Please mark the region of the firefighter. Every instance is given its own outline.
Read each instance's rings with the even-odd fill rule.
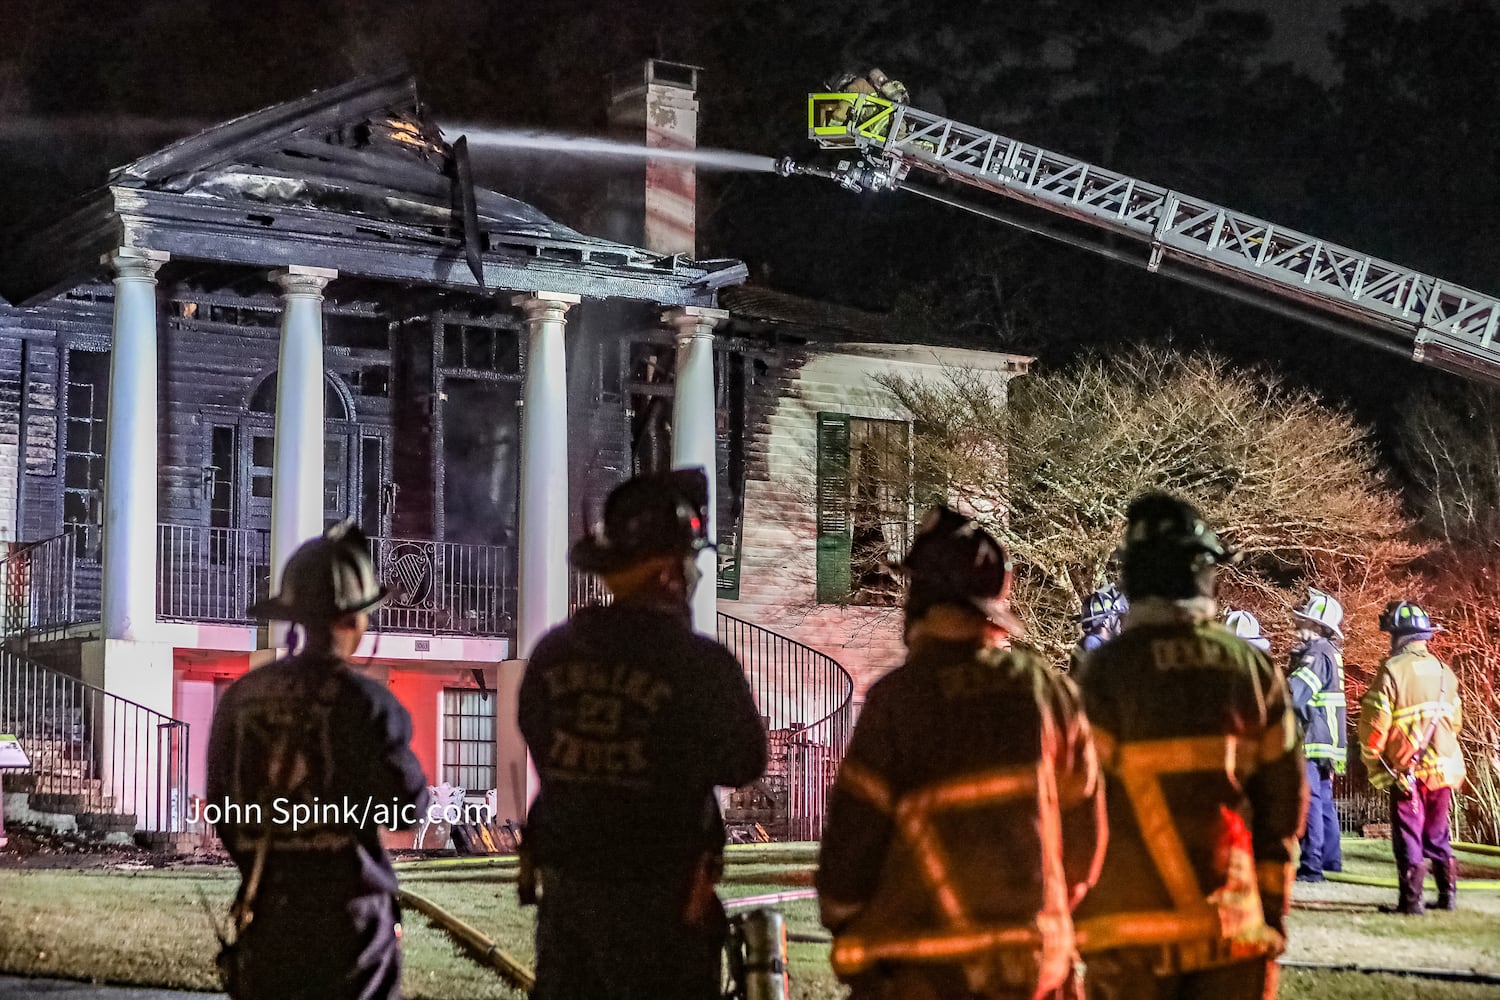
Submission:
[[[219,963],[232,998],[342,998],[370,1000],[399,997],[401,961],[395,875],[378,836],[378,824],[398,829],[415,827],[426,808],[429,786],[410,745],[413,729],[409,715],[384,684],[355,672],[348,662],[366,630],[369,615],[387,596],[376,580],[365,536],[349,521],[302,545],[285,564],[279,593],[250,607],[253,618],[293,622],[302,639],[293,654],[247,673],[225,691],[213,719],[208,752],[206,800],[226,809],[215,829],[243,876],[234,909],[238,943],[227,946]]]
[[[1347,711],[1341,650],[1343,610],[1337,599],[1315,588],[1309,588],[1306,604],[1293,611],[1298,642],[1290,653],[1289,684],[1295,711],[1304,733],[1303,749],[1309,794],[1309,805],[1306,826],[1300,841],[1300,859],[1296,875],[1297,881],[1324,882],[1324,872],[1342,871],[1340,828],[1332,786],[1332,776],[1345,774],[1347,754]]]
[[[1098,648],[1118,633],[1122,614],[1127,605],[1124,597],[1118,591],[1112,583],[1086,596],[1080,614],[1074,618],[1083,630],[1083,634],[1072,651],[1068,668],[1070,672],[1076,669],[1086,654]]]
[[[1270,646],[1269,640],[1262,635],[1260,623],[1256,617],[1248,611],[1238,610],[1228,610],[1225,617],[1225,627],[1237,636],[1263,652],[1269,652]]]
[[[1075,952],[1070,913],[1097,876],[1105,843],[1103,804],[1093,742],[1072,683],[1032,652],[1007,646],[1021,628],[1009,609],[1010,569],[1006,552],[990,534],[961,514],[940,506],[927,515],[902,568],[910,579],[905,611],[906,664],[880,680],[870,691],[833,788],[816,877],[822,921],[833,934],[833,971],[852,988],[851,1000],[934,1000],[947,997],[1024,998],[1061,996],[1073,973]]]
[[[909,103],[908,89],[901,81],[892,79],[880,68],[872,68],[864,74],[845,73],[836,78],[830,88],[832,93],[877,96],[894,103]],[[854,101],[839,101],[825,106],[820,112],[819,126],[825,126],[846,123],[854,107]],[[861,121],[876,113],[877,109],[869,109],[861,117]]]
[[[572,546],[571,561],[581,571],[602,577],[615,601],[584,609],[540,639],[530,658],[519,693],[519,724],[541,779],[523,840],[540,882],[535,1000],[705,1000],[718,997],[727,921],[714,889],[725,838],[714,786],[742,787],[763,775],[767,761],[767,738],[741,666],[727,647],[692,630],[689,600],[699,581],[696,558],[707,543],[708,482],[702,469],[633,478],[613,491],[606,503],[602,525]]]
[[[1456,909],[1457,869],[1450,843],[1449,814],[1452,796],[1463,784],[1465,767],[1458,738],[1462,727],[1459,684],[1454,672],[1428,650],[1427,643],[1441,629],[1417,603],[1401,600],[1390,602],[1379,619],[1379,628],[1391,634],[1391,656],[1384,662],[1362,701],[1358,729],[1361,753],[1376,789],[1389,789],[1392,838],[1399,883],[1397,912],[1416,916],[1424,914],[1423,881],[1430,861],[1437,886],[1437,909]]]
[[[1233,555],[1190,505],[1164,493],[1139,496],[1128,508],[1121,582],[1132,606],[1119,636],[1089,656],[1077,681],[1098,743],[1109,809],[1110,847],[1101,878],[1075,914],[1079,942],[1088,966],[1089,995],[1098,1000],[1149,998],[1268,998],[1276,995],[1275,957],[1284,947],[1284,924],[1291,880],[1291,857],[1305,801],[1300,744],[1284,681],[1267,656],[1215,622],[1216,570]]]

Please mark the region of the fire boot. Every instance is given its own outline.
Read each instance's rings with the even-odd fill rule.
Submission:
[[[1438,893],[1435,909],[1442,910],[1456,910],[1457,868],[1455,859],[1451,858],[1433,863],[1434,875],[1437,886]]]
[[[1399,900],[1396,912],[1407,915],[1420,916],[1426,914],[1423,896],[1425,878],[1428,864],[1424,861],[1401,870],[1399,874]]]

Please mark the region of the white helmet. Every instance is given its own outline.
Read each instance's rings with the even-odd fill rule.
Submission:
[[[1261,651],[1269,651],[1270,645],[1269,640],[1263,637],[1258,620],[1249,611],[1233,610],[1226,615],[1225,626],[1237,636]]]
[[[1340,640],[1345,639],[1340,627],[1344,614],[1341,604],[1330,595],[1315,588],[1309,588],[1307,602],[1302,608],[1293,610],[1294,616],[1325,628]]]

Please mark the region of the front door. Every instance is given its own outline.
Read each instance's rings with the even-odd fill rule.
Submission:
[[[324,442],[324,470],[322,488],[324,527],[351,517],[356,519],[368,535],[384,535],[388,503],[384,502],[384,483],[388,480],[389,442],[386,434],[350,426],[330,428]],[[241,434],[243,444],[240,455],[242,491],[240,528],[266,531],[270,528],[274,449],[274,427],[259,420],[247,420]]]

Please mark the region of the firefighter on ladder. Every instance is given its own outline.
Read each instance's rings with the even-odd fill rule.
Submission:
[[[1122,582],[1131,606],[1120,635],[1089,656],[1077,680],[1095,735],[1107,787],[1110,847],[1100,879],[1075,913],[1079,945],[1088,966],[1088,993],[1093,1000],[1192,998],[1239,1000],[1275,996],[1274,959],[1284,946],[1284,919],[1290,894],[1292,853],[1305,804],[1300,743],[1284,680],[1267,656],[1215,622],[1215,572],[1232,555],[1192,506],[1159,492],[1137,498],[1128,509]]]
[[[726,835],[713,789],[746,785],[764,774],[768,740],[742,668],[728,648],[692,630],[688,603],[699,579],[695,558],[706,545],[708,483],[702,468],[634,478],[610,493],[601,526],[572,546],[574,567],[602,577],[615,602],[582,610],[540,639],[529,660],[519,694],[519,726],[539,769],[540,785],[524,838],[528,866],[539,875],[536,1000],[716,1000],[719,996],[722,951],[729,926],[714,890]]]
[[[1343,660],[1339,645],[1344,638],[1341,628],[1343,610],[1337,599],[1312,587],[1303,607],[1292,612],[1297,621],[1298,645],[1292,649],[1289,678],[1293,706],[1304,731],[1303,748],[1309,793],[1309,806],[1305,830],[1300,841],[1300,857],[1296,877],[1299,882],[1322,882],[1325,873],[1342,871],[1340,827],[1333,795],[1332,778],[1346,772],[1347,748],[1347,706],[1345,694]]]
[[[1379,627],[1391,635],[1391,656],[1385,661],[1361,703],[1359,730],[1361,753],[1376,789],[1389,788],[1392,840],[1398,871],[1398,913],[1424,915],[1423,882],[1430,861],[1438,890],[1437,909],[1456,909],[1457,869],[1450,842],[1449,812],[1454,791],[1462,786],[1466,770],[1458,738],[1462,726],[1459,686],[1455,673],[1427,649],[1427,641],[1440,629],[1417,603],[1392,600],[1380,617]]]
[[[1006,647],[1021,628],[1009,609],[1010,570],[1005,549],[976,523],[954,511],[936,507],[925,519],[902,568],[910,579],[906,608],[907,663],[871,688],[831,794],[816,880],[823,922],[834,935],[832,965],[838,977],[852,986],[851,1000],[936,1000],[949,997],[1018,998],[1059,997],[1075,975],[1071,911],[1097,876],[1105,844],[1103,804],[1092,739],[1072,682],[1032,652]]]

